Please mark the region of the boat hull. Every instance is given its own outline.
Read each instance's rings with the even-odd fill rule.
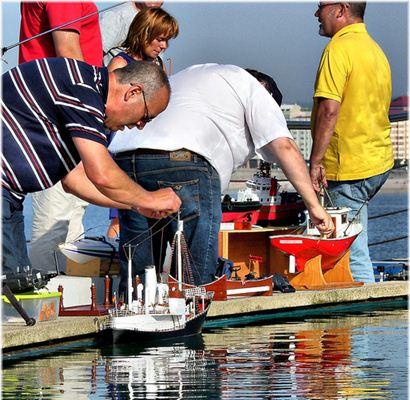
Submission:
[[[329,239],[325,239],[318,237],[314,237],[306,235],[285,235],[271,236],[270,238],[271,244],[286,254],[294,256],[296,261],[296,268],[297,272],[303,271],[307,261],[317,256],[322,256],[321,263],[323,270],[331,269],[335,264],[349,249],[351,245],[360,232],[343,238]]]
[[[209,305],[204,311],[199,313],[194,317],[186,321],[184,325],[178,328],[173,329],[155,330],[145,330],[143,326],[140,326],[140,329],[118,329],[106,328],[100,331],[100,339],[105,342],[114,344],[117,343],[139,343],[143,342],[172,341],[181,338],[200,334],[209,308]]]
[[[305,211],[305,204],[301,201],[299,202],[277,205],[262,205],[260,209],[256,211],[257,221],[258,224],[280,223],[281,222],[286,223],[290,223],[297,222],[299,217],[299,213]]]
[[[62,243],[59,246],[60,251],[69,259],[77,263],[82,264],[96,259],[107,260],[111,260],[114,262],[119,262],[118,245],[118,241],[107,239],[103,237],[91,238],[86,237],[73,242]]]
[[[244,281],[227,279],[226,274],[214,281],[201,286],[208,292],[214,292],[213,301],[226,301],[227,299],[231,299],[243,297],[264,296],[268,296],[272,295],[273,288],[272,275],[265,278],[246,280]],[[177,286],[177,282],[171,275],[169,278],[169,284],[170,288]],[[183,284],[183,288],[194,287],[191,285]]]

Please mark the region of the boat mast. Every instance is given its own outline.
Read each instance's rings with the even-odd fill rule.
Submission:
[[[180,212],[178,212],[178,226],[176,234],[177,236],[177,273],[178,287],[179,291],[182,291],[182,278],[183,280],[182,271],[182,254],[181,237],[183,230],[183,220],[180,219]]]
[[[132,307],[132,259],[131,248],[131,244],[128,244],[128,283],[127,287],[128,303],[128,310],[131,311]]]

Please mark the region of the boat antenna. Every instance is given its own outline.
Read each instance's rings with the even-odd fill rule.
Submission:
[[[345,230],[344,229],[343,235],[346,236],[349,228],[352,224],[357,218],[360,212],[364,205],[365,205],[369,202],[367,201],[368,200],[364,201],[352,219],[349,223]]]
[[[323,208],[324,206],[324,201],[325,195],[329,201],[331,207],[335,208],[335,206],[329,193],[325,185],[321,181],[320,188],[320,192],[324,191],[323,192],[323,197],[321,194],[320,197],[320,202],[322,206]]]
[[[178,226],[176,234],[177,238],[177,271],[178,287],[179,291],[182,291],[182,281],[183,277],[182,272],[182,251],[181,238],[183,230],[183,221],[180,217],[180,211],[178,211]]]
[[[40,33],[31,37],[18,42],[13,44],[9,46],[3,47],[1,49],[1,57],[9,50],[15,47],[42,36],[77,22],[95,15],[100,14],[108,10],[123,4],[127,3],[127,1],[123,1],[125,2],[118,3],[100,10],[98,10],[94,12],[89,14],[67,22],[58,26],[48,30]],[[7,61],[2,58],[3,61],[7,63]]]
[[[128,310],[130,311],[132,308],[132,257],[131,248],[132,248],[131,244],[128,244],[128,282],[127,286],[128,304]]]

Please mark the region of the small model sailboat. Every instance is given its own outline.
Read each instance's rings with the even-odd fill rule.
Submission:
[[[186,287],[183,281],[184,271],[182,248],[183,230],[183,221],[179,220],[176,235],[177,280],[173,282],[161,283],[157,282],[157,276],[155,266],[150,266],[145,269],[145,281],[143,285],[137,277],[136,282],[136,292],[133,291],[131,245],[128,245],[128,273],[127,304],[116,304],[110,309],[108,318],[103,325],[103,337],[114,343],[145,340],[154,340],[173,339],[184,336],[194,335],[200,333],[213,297],[213,292],[206,291],[204,287]]]

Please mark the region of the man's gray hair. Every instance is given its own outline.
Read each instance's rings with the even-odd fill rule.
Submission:
[[[154,98],[157,92],[165,85],[170,92],[170,86],[168,78],[163,69],[153,62],[143,61],[134,61],[126,66],[113,71],[117,80],[121,84],[138,83],[143,85],[144,93],[147,100]]]
[[[359,18],[363,20],[364,18],[365,10],[366,6],[366,2],[348,2],[350,10],[350,15],[355,18]]]

